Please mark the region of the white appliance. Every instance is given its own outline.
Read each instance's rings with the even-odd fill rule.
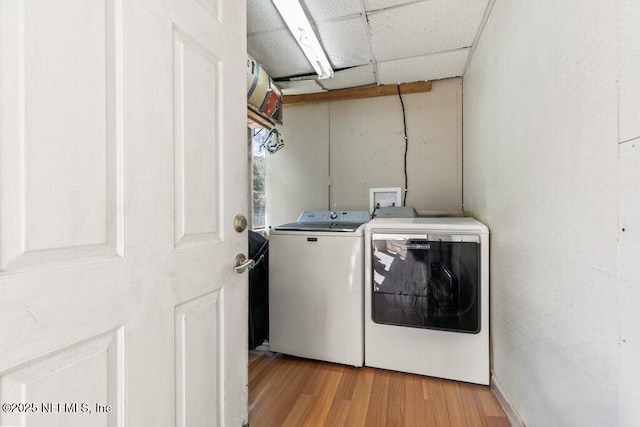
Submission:
[[[365,365],[375,367],[480,384],[489,385],[489,232],[485,225],[471,218],[376,218],[365,226]]]
[[[392,206],[388,207],[382,207],[375,210],[374,216],[377,218],[410,218],[417,217],[417,213],[414,207],[406,206]]]
[[[276,227],[270,232],[269,247],[270,254],[269,277],[269,346],[271,351],[319,360],[363,367],[364,353],[363,328],[363,275],[364,253],[363,232],[365,223],[371,219],[367,211],[332,212],[324,211],[307,211],[302,213],[296,222]]]

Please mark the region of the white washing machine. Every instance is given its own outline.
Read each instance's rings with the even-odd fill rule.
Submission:
[[[368,223],[365,228],[365,365],[375,367],[480,384],[489,385],[489,232],[485,225],[471,218],[376,218]]]
[[[319,360],[363,367],[364,353],[363,328],[364,250],[363,236],[364,224],[371,219],[367,211],[327,212],[306,211],[302,213],[296,222],[276,227],[270,232],[269,247],[269,346],[271,351]]]

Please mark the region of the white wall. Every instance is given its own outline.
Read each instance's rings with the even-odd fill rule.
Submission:
[[[280,129],[285,139],[285,147],[274,155],[267,158],[267,222],[273,226],[295,220],[300,211],[314,209],[369,210],[369,188],[404,187],[404,136],[401,105],[398,96],[382,97],[301,105],[284,106],[284,124]],[[434,81],[431,92],[403,95],[405,105],[409,141],[408,164],[409,189],[407,203],[419,210],[444,211],[460,211],[462,202],[462,83],[460,78]]]
[[[640,329],[636,305],[640,298],[638,287],[638,203],[637,187],[640,156],[633,144],[618,149],[623,128],[629,139],[640,136],[638,117],[637,48],[627,47],[634,60],[621,59],[618,71],[618,2],[574,1],[512,2],[497,0],[464,78],[464,209],[488,224],[492,232],[491,265],[493,374],[526,425],[598,426],[607,425],[636,425],[640,416],[638,406]],[[624,234],[619,225],[619,215],[630,223]],[[629,10],[638,10],[638,2],[623,1]],[[630,30],[638,22],[637,12],[635,19],[626,18]],[[618,98],[618,77],[626,76]],[[626,49],[623,36],[620,53]]]
[[[326,210],[328,205],[328,173],[328,137],[329,133],[328,104],[310,104],[287,107],[284,113],[284,125],[279,127],[284,139],[285,146],[273,155],[267,155],[266,204],[267,225],[274,226],[295,221],[302,210]]]
[[[330,157],[331,203],[332,209],[369,210],[369,188],[390,187],[404,188],[404,135],[401,103],[397,96],[382,97],[332,102],[330,106]],[[462,78],[433,81],[432,92],[403,95],[408,133],[409,147],[407,159],[409,191],[406,204],[420,210],[461,210],[462,196]]]
[[[638,72],[640,65],[640,2],[636,0],[620,0],[619,5],[620,28],[619,79],[620,113],[619,124],[620,189],[619,214],[621,231],[619,238],[618,258],[619,300],[621,328],[620,335],[621,360],[620,364],[621,376],[618,395],[620,412],[620,425],[637,425],[640,415],[640,317],[636,302],[640,301],[640,143],[640,79]]]

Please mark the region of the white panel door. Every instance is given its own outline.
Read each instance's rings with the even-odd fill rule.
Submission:
[[[234,216],[247,213],[247,193],[245,107],[246,16],[244,0],[1,0],[0,5],[0,404],[0,426],[241,426],[247,419],[247,276],[233,272],[235,254],[246,253],[247,235],[233,230]]]

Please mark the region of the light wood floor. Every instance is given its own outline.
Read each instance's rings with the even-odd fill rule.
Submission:
[[[249,419],[251,427],[294,426],[364,426],[368,427],[383,426],[510,426],[509,421],[489,387],[370,368],[358,368],[297,358],[263,351],[251,351],[249,355]]]

